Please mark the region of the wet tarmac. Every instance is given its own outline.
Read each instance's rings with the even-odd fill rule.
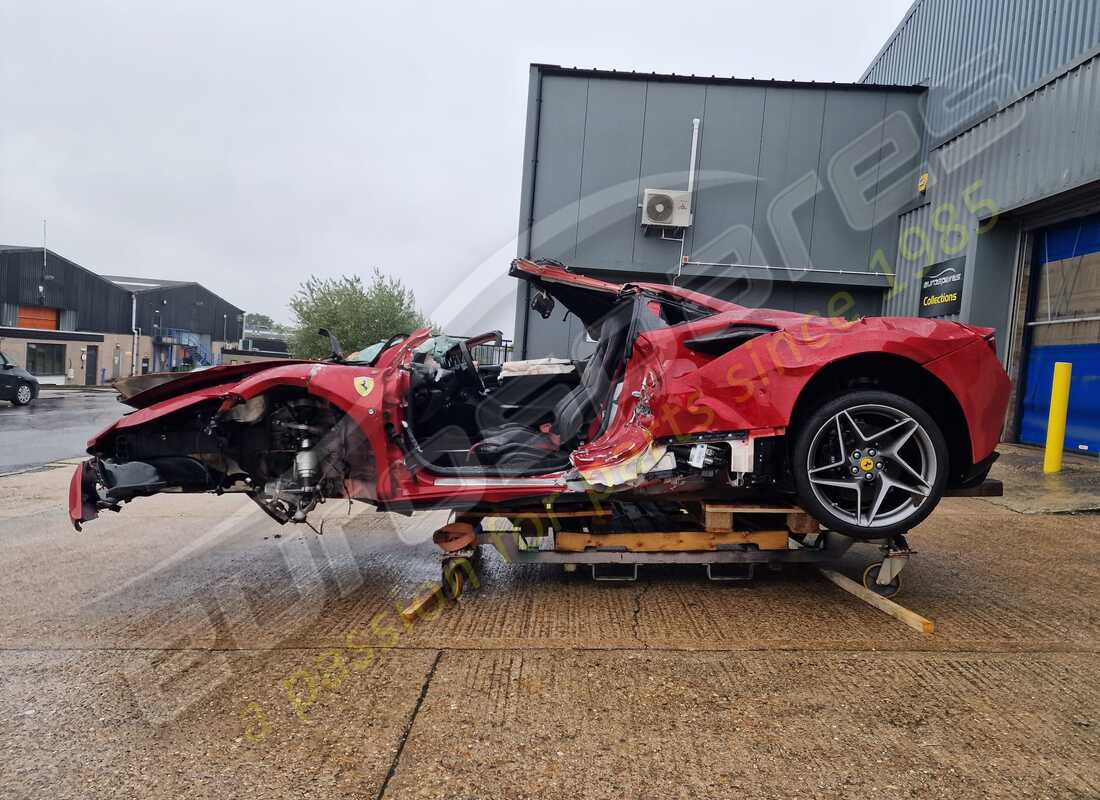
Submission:
[[[65,516],[66,468],[0,478],[0,797],[664,798],[1097,797],[1100,789],[1100,514],[1021,514],[987,500],[950,499],[910,537],[918,552],[904,576],[903,604],[937,621],[937,633],[925,637],[851,597],[805,568],[763,574],[749,584],[710,584],[697,568],[652,569],[635,584],[609,585],[547,567],[514,567],[487,553],[478,589],[437,614],[405,626],[396,611],[439,571],[430,536],[442,515],[395,516],[329,502],[324,535],[275,524],[241,497],[165,496],[141,500],[74,533]],[[854,578],[878,551],[860,545],[839,567]]]
[[[54,390],[44,386],[40,396],[28,406],[19,407],[0,401],[0,474],[36,467],[50,462],[82,455],[89,439],[129,409],[117,402],[117,395],[112,391]]]

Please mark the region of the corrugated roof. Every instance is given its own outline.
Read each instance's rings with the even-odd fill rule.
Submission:
[[[140,292],[196,284],[192,281],[182,281],[132,276],[102,275],[102,277],[131,292]]]
[[[876,54],[860,78],[860,82],[865,81],[878,64],[884,55],[896,41],[910,19],[925,0],[915,0],[905,13],[900,21],[888,38]]]
[[[766,79],[753,77],[747,78],[717,76],[683,75],[672,73],[625,71],[594,68],[566,67],[551,64],[535,63],[531,65],[545,74],[554,74],[610,79],[712,84],[848,90],[857,91],[875,91],[888,90],[918,93],[927,91],[927,87],[920,85],[887,85],[881,84],[830,82]]]

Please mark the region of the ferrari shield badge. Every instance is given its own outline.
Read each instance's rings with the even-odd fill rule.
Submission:
[[[354,378],[354,386],[357,392],[362,396],[368,396],[373,389],[374,385],[374,378],[363,376]]]

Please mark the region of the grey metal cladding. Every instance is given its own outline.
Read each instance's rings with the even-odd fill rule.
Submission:
[[[798,267],[813,265],[792,252],[792,247],[777,241],[769,222],[773,201],[794,182],[817,170],[826,91],[820,90],[798,89],[788,90],[769,88],[766,98],[759,164],[760,181],[753,219],[754,244],[749,263]],[[814,200],[797,207],[794,213],[794,225],[799,241],[809,246]],[[848,265],[857,269],[863,265]]]
[[[588,81],[588,109],[583,144],[583,170],[581,178],[578,214],[575,223],[576,247],[575,262],[629,267],[634,246],[634,239],[638,226],[639,166],[642,155],[642,135],[647,103],[646,83],[637,81]]]
[[[749,263],[752,250],[752,231],[759,180],[760,143],[764,119],[765,89],[761,87],[708,86],[706,97],[706,127],[701,136],[699,160],[701,167],[697,175],[694,224],[688,232],[691,254],[699,261],[722,263]]]
[[[539,314],[532,312],[527,316],[527,327],[522,358],[536,358],[548,356],[563,358],[570,358],[571,343],[575,336],[576,318],[570,314],[564,321],[565,310],[559,305],[548,319],[543,319]]]
[[[928,128],[938,140],[962,130],[982,115],[984,101],[991,101],[993,108],[985,107],[986,113],[1011,101],[1015,95],[1062,70],[1100,45],[1100,4],[1095,0],[917,0],[860,80],[869,83],[914,83],[926,81],[930,84]],[[952,98],[967,94],[967,84],[984,74],[985,85],[973,96],[976,102],[955,103]]]
[[[918,282],[922,270],[936,259],[927,258],[922,248],[912,242],[913,237],[909,232],[916,229],[922,232],[931,231],[931,219],[932,207],[930,203],[914,209],[902,216],[899,221],[900,238],[894,272],[893,286],[885,293],[883,301],[883,313],[889,316],[912,316],[917,314],[919,309],[919,293]]]
[[[687,184],[693,118],[703,119],[707,88],[703,85],[650,82],[647,86],[640,167],[635,169],[640,178],[640,185],[635,196],[635,207],[641,200],[641,189],[645,187],[668,189],[687,189]],[[630,263],[660,271],[675,273],[679,256],[676,246],[653,235],[648,235],[636,224],[634,228],[633,254]]]
[[[1009,244],[1001,239],[1010,222],[1001,218],[991,233],[977,234],[977,226],[995,209],[1003,216],[1006,212],[1027,209],[1042,200],[1100,182],[1100,56],[1096,56],[1063,74],[933,151],[929,158],[933,179],[928,195],[929,204],[906,215],[900,220],[896,286],[905,288],[886,296],[887,313],[914,314],[917,310],[916,280],[921,268],[929,263],[926,241],[937,247],[931,261],[939,260],[941,233],[935,229],[933,214],[941,213],[940,226],[952,211],[968,220],[967,275],[964,290],[964,312],[974,309],[966,319],[999,327],[1007,322],[1007,296],[978,285],[976,275],[1010,283],[1015,261]],[[968,206],[977,208],[977,216],[969,212]]]
[[[82,266],[48,250],[44,266],[42,248],[8,249],[0,253],[0,301],[13,305],[40,306],[77,312],[75,326],[82,330],[123,333],[130,330],[130,294],[111,282],[91,272]]]
[[[906,159],[903,154],[897,159],[884,159],[877,176],[876,189],[879,193],[874,204],[875,221],[870,244],[870,260],[872,271],[890,273],[895,259],[898,231],[898,210],[905,207],[915,194],[914,187],[923,168],[927,144],[926,133],[920,124],[924,98],[897,94],[887,95],[883,133],[885,144],[896,138],[904,137],[904,132],[895,132],[895,126],[901,127],[911,125],[911,134],[920,138],[921,144],[917,152]]]
[[[171,329],[179,329],[207,335],[216,340],[221,340],[224,332],[227,340],[232,341],[241,338],[242,322],[238,320],[241,310],[199,284],[184,283],[137,293],[137,317],[138,327],[147,332],[152,332],[155,325],[159,333]]]
[[[531,252],[534,257],[555,258],[568,263],[575,259],[576,245],[576,208],[581,182],[581,170],[588,86],[586,81],[571,80],[563,77],[544,76],[542,87],[542,108],[538,141],[537,174],[535,178],[533,210],[534,222],[531,233]]]
[[[587,271],[644,272],[653,280],[677,273],[681,243],[640,227],[640,204],[645,189],[687,189],[693,119],[701,119],[693,225],[687,229],[684,252],[694,263],[684,267],[685,273],[732,277],[713,264],[758,265],[761,271],[746,274],[755,296],[761,283],[800,280],[803,267],[825,270],[803,276],[818,283],[829,270],[868,272],[893,264],[897,239],[897,212],[916,197],[916,175],[923,158],[922,88],[697,78],[535,67],[530,84],[530,101],[539,111],[527,116],[530,126],[538,119],[537,138],[528,131],[523,187],[532,195],[532,256],[557,259]],[[848,185],[835,185],[837,160],[843,155]],[[791,267],[794,271],[769,271],[767,267]],[[528,253],[521,229],[520,253]],[[878,281],[854,281],[869,287]],[[531,326],[532,349],[537,326]]]
[[[948,197],[960,193],[975,181],[983,182],[983,195],[993,200],[1001,210],[1012,209],[1100,178],[1100,55],[1056,78],[1002,111],[962,134],[932,153],[929,160],[942,182],[936,193]]]
[[[823,190],[815,197],[810,238],[808,242],[810,257],[808,263],[824,268],[838,268],[870,264],[871,226],[861,229],[850,224],[835,191]],[[827,92],[820,136],[820,151],[816,171],[823,181],[829,175],[831,162],[837,154],[853,142],[853,132],[871,131],[884,119],[887,95],[866,94],[850,92]],[[870,171],[873,185],[877,184],[878,159],[861,156],[866,171]],[[874,134],[880,143],[881,134]]]

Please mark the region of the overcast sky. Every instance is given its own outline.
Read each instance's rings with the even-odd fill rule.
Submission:
[[[373,265],[405,279],[428,314],[438,308],[472,268],[496,253],[503,277],[516,233],[529,62],[690,74],[856,81],[910,4],[910,0],[773,0],[581,2],[259,2],[71,2],[0,3],[0,243],[38,245],[48,217],[48,247],[98,272],[199,281],[237,305],[290,321],[286,299],[308,274],[366,273]],[[492,315],[511,334],[512,309],[505,305]],[[483,308],[453,329],[477,322]]]

